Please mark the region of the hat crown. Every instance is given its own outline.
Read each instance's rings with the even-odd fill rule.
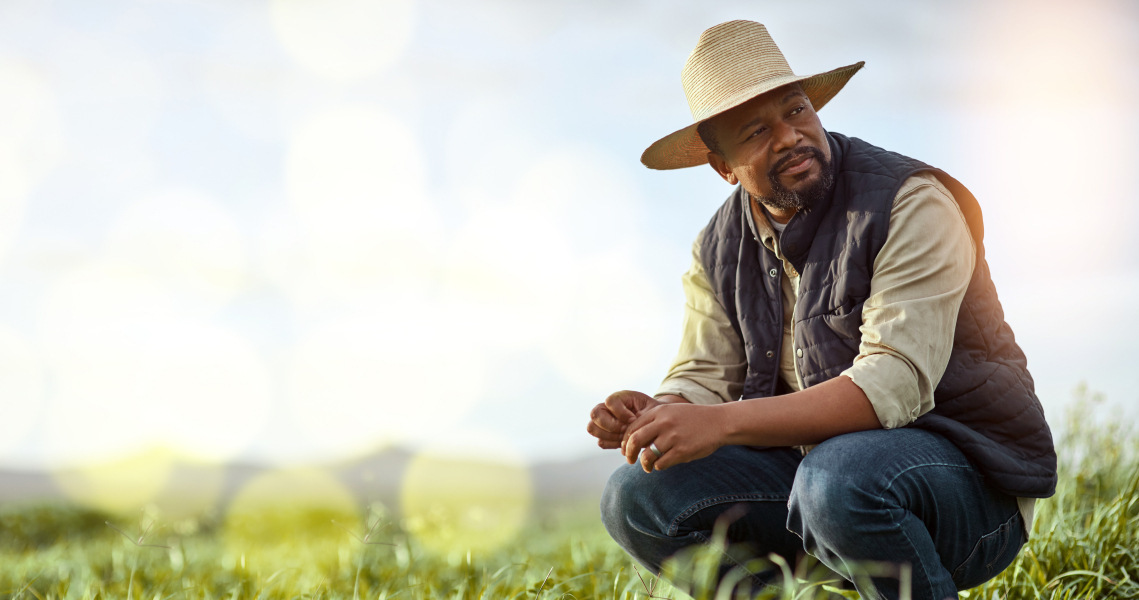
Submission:
[[[784,84],[780,80],[796,77],[764,25],[752,21],[736,20],[717,25],[703,32],[682,71],[682,84],[695,121],[699,121],[721,112],[724,106],[738,103],[738,98],[745,95],[750,98],[757,87],[767,85],[773,88]]]
[[[654,142],[641,156],[642,164],[655,169],[683,168],[707,163],[708,149],[700,138],[697,129],[700,123],[781,86],[798,83],[816,111],[822,108],[865,63],[860,62],[810,76],[795,76],[764,25],[755,22],[738,20],[724,23],[705,30],[682,70],[682,84],[694,118],[693,123]]]

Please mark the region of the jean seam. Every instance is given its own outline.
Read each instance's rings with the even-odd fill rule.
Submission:
[[[959,573],[969,562],[980,549],[984,540],[1003,531],[1008,531],[1012,529],[1012,522],[1019,517],[1019,509],[1013,515],[994,530],[981,536],[975,543],[973,548],[970,553],[952,572],[952,578],[957,579]],[[999,552],[995,553],[998,557],[1002,555],[1011,540],[1006,536]],[[997,559],[995,558],[985,565],[986,575],[990,575],[993,567]]]
[[[1010,541],[1008,533],[1010,528],[1007,521],[999,527],[997,531],[1001,533],[1002,542],[998,550],[994,553],[997,557],[985,564],[986,575],[991,575],[995,564],[1001,555],[1002,556]]]
[[[925,463],[912,465],[900,471],[891,478],[886,484],[883,489],[883,494],[891,488],[898,478],[912,470],[919,468],[938,466],[968,470],[974,468],[969,464],[961,464],[937,462]]]
[[[922,580],[925,581],[928,587],[928,596],[933,599],[934,593],[932,582],[925,564],[919,560],[911,561],[911,568],[915,565],[922,570],[924,576]],[[903,526],[899,523],[899,531],[906,540],[911,550],[911,555],[916,558],[918,555],[916,547]],[[911,586],[918,580],[912,572],[910,580]]]
[[[699,511],[712,506],[729,502],[742,501],[787,501],[787,499],[781,495],[753,494],[728,494],[705,499],[691,505],[670,522],[668,533],[669,536],[676,536],[679,529],[680,523],[692,516]]]
[[[919,468],[938,466],[969,470],[972,466],[952,463],[935,462],[912,465],[900,471],[891,478],[882,489],[882,493],[878,498],[884,510],[888,508],[885,496],[898,478],[912,470]],[[911,561],[911,567],[916,566],[922,570],[924,575],[923,581],[927,583],[929,596],[933,597],[934,592],[927,566],[920,560]],[[910,546],[911,555],[918,559],[918,553],[915,545],[899,521],[895,525]],[[917,581],[917,577],[911,575],[911,586]]]

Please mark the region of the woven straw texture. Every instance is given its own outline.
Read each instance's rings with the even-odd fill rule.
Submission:
[[[672,169],[689,167],[707,163],[707,149],[696,132],[699,123],[746,102],[759,95],[784,85],[799,82],[815,109],[819,110],[844,87],[846,83],[865,63],[860,62],[816,75],[800,76],[793,73],[783,55],[762,24],[749,21],[731,21],[710,28],[701,35],[682,72],[682,83],[693,117],[694,123],[655,142],[641,156],[642,163],[653,169]]]

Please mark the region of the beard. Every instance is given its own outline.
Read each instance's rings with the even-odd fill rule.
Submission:
[[[762,203],[777,209],[786,210],[807,211],[814,205],[819,203],[832,190],[834,179],[830,163],[819,149],[812,147],[805,147],[793,151],[776,162],[769,170],[767,174],[772,190],[772,195],[758,198]],[[791,161],[801,160],[804,155],[810,155],[821,167],[820,175],[804,189],[798,192],[792,190],[784,186],[780,181],[778,175],[780,170]]]

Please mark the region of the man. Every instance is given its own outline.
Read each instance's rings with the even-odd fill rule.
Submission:
[[[1005,321],[985,260],[980,208],[971,193],[948,174],[917,161],[823,129],[816,113],[864,63],[812,76],[795,76],[762,24],[736,20],[704,31],[681,76],[695,122],[649,146],[641,160],[649,168],[670,169],[706,164],[736,189],[695,240],[692,266],[683,280],[687,301],[680,353],[654,398],[635,391],[616,392],[592,410],[588,430],[603,448],[620,448],[630,464],[614,473],[602,498],[602,517],[612,536],[638,561],[655,571],[676,551],[707,541],[718,518],[724,517],[729,541],[745,543],[761,557],[774,552],[792,562],[807,552],[847,579],[867,598],[899,598],[902,579],[911,579],[912,598],[955,598],[957,591],[988,581],[1011,563],[1030,531],[1034,499],[1053,495],[1056,479],[1054,446],[1023,355]],[[895,565],[894,576],[855,577],[862,566]],[[725,569],[742,564],[740,556],[727,552]]]

